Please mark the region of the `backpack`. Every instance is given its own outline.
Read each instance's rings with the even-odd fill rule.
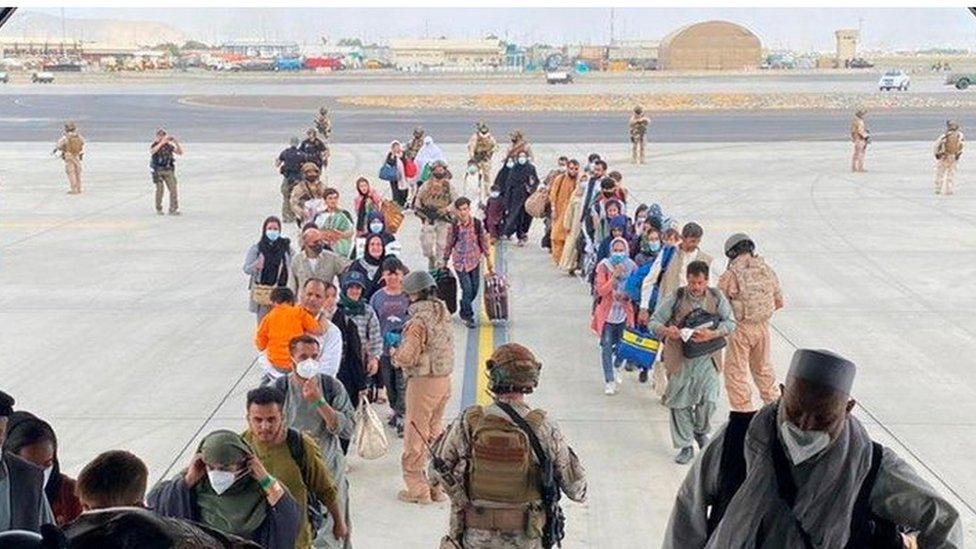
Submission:
[[[478,218],[473,218],[472,220],[474,227],[478,248],[484,256],[488,257],[490,255],[488,250],[484,249],[482,241],[483,240],[484,228],[482,223]],[[456,239],[459,228],[459,222],[455,221],[452,224],[451,230],[454,237],[453,244],[456,245]],[[444,251],[445,255],[452,254],[454,246],[453,245],[448,249]]]
[[[313,533],[313,538],[324,523],[324,514],[317,496],[313,493],[309,487],[309,481],[310,473],[309,469],[301,432],[290,427],[287,431],[286,442],[291,456],[298,466],[301,472],[302,480],[306,485],[307,501],[307,517]],[[283,377],[281,378],[287,382],[288,377]]]
[[[870,468],[859,489],[852,512],[851,533],[845,549],[891,549],[904,547],[897,525],[872,513],[870,509],[870,495],[877,478],[883,456],[883,447],[878,443],[872,441],[872,456]],[[723,437],[719,473],[719,491],[716,501],[712,503],[707,520],[707,530],[709,537],[715,531],[722,519],[730,502],[746,477],[746,466],[744,450],[745,437],[750,423],[755,414],[732,413]],[[771,446],[780,495],[795,498],[796,487],[788,470],[787,458],[774,430],[774,440]],[[809,540],[805,540],[805,546],[812,547]],[[793,500],[786,500],[792,506]]]
[[[471,430],[471,455],[468,472],[468,495],[470,499],[503,503],[522,504],[540,500],[539,481],[539,467],[534,458],[532,446],[525,432],[508,418],[493,414],[487,414],[482,406],[477,406],[468,413],[468,419]],[[529,425],[537,430],[544,420],[545,412],[533,409],[525,418]]]
[[[943,146],[944,152],[946,154],[954,156],[958,156],[962,150],[962,141],[960,133],[957,131],[950,131],[945,134],[945,138]]]
[[[775,275],[771,268],[762,261],[751,261],[745,267],[732,269],[739,291],[732,303],[736,319],[740,321],[751,322],[763,322],[769,320],[775,310],[775,290],[777,283]]]
[[[82,153],[84,144],[83,139],[79,135],[74,134],[67,136],[64,151],[71,155],[77,156]]]

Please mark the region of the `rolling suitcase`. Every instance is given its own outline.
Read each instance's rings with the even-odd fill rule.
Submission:
[[[458,306],[458,283],[456,278],[450,269],[445,267],[430,272],[437,285],[437,297],[444,301],[449,311],[452,315],[457,312]]]
[[[506,279],[503,276],[496,273],[488,273],[485,278],[484,299],[485,307],[489,320],[493,321],[500,320],[508,320],[509,315],[508,300],[508,287]]]

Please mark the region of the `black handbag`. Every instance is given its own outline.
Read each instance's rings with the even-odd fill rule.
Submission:
[[[682,353],[685,358],[696,358],[712,354],[722,349],[727,345],[727,341],[726,337],[719,337],[705,342],[696,342],[690,339],[682,344]],[[705,328],[713,330],[716,329],[721,321],[721,317],[717,314],[713,314],[699,308],[690,312],[682,322],[680,328]]]

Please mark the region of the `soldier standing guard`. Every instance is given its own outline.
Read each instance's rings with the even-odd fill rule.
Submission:
[[[865,123],[864,117],[866,114],[866,109],[860,108],[856,111],[851,127],[850,134],[854,147],[851,164],[851,172],[865,172],[864,165],[865,155],[870,136]]]
[[[426,136],[424,128],[416,126],[413,131],[411,140],[404,151],[404,156],[408,159],[414,159],[423,146],[425,136]]]
[[[65,169],[70,188],[67,194],[79,194],[82,192],[81,173],[81,164],[84,154],[85,139],[77,132],[76,124],[72,121],[67,121],[64,125],[64,133],[57,143],[55,148],[52,153],[59,153],[65,165]]]
[[[332,124],[327,107],[320,107],[319,111],[314,120],[314,125],[321,137],[323,148],[321,152],[322,164],[323,169],[328,166],[331,153],[330,149],[327,143],[331,137],[332,129]]]
[[[443,488],[452,501],[449,535],[442,538],[440,549],[458,548],[473,549],[533,549],[551,546],[562,539],[563,516],[558,503],[560,491],[576,502],[582,502],[586,495],[585,471],[576,455],[566,442],[559,427],[541,409],[532,409],[523,396],[532,393],[538,382],[541,365],[527,348],[514,342],[497,347],[487,364],[490,388],[494,401],[488,406],[476,405],[466,408],[434,444],[428,475],[434,485]]]
[[[934,152],[937,163],[935,183],[935,194],[941,194],[950,195],[954,193],[954,178],[956,166],[964,148],[964,136],[959,127],[958,123],[954,121],[947,121],[947,131],[940,136],[935,145]]]
[[[476,131],[468,141],[469,163],[473,163],[477,170],[479,197],[482,203],[486,201],[491,181],[491,160],[497,147],[497,143],[485,122],[479,122],[476,126]]]
[[[632,163],[636,164],[638,163],[643,164],[644,160],[645,138],[648,126],[650,122],[649,118],[643,114],[643,108],[640,106],[636,106],[630,119],[629,124],[630,139],[632,144]]]

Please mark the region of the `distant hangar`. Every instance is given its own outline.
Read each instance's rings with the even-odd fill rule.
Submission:
[[[762,49],[760,39],[752,32],[743,26],[725,21],[709,21],[689,25],[674,31],[663,38],[659,45],[658,60],[658,68],[666,70],[746,70],[759,68],[762,61]]]

